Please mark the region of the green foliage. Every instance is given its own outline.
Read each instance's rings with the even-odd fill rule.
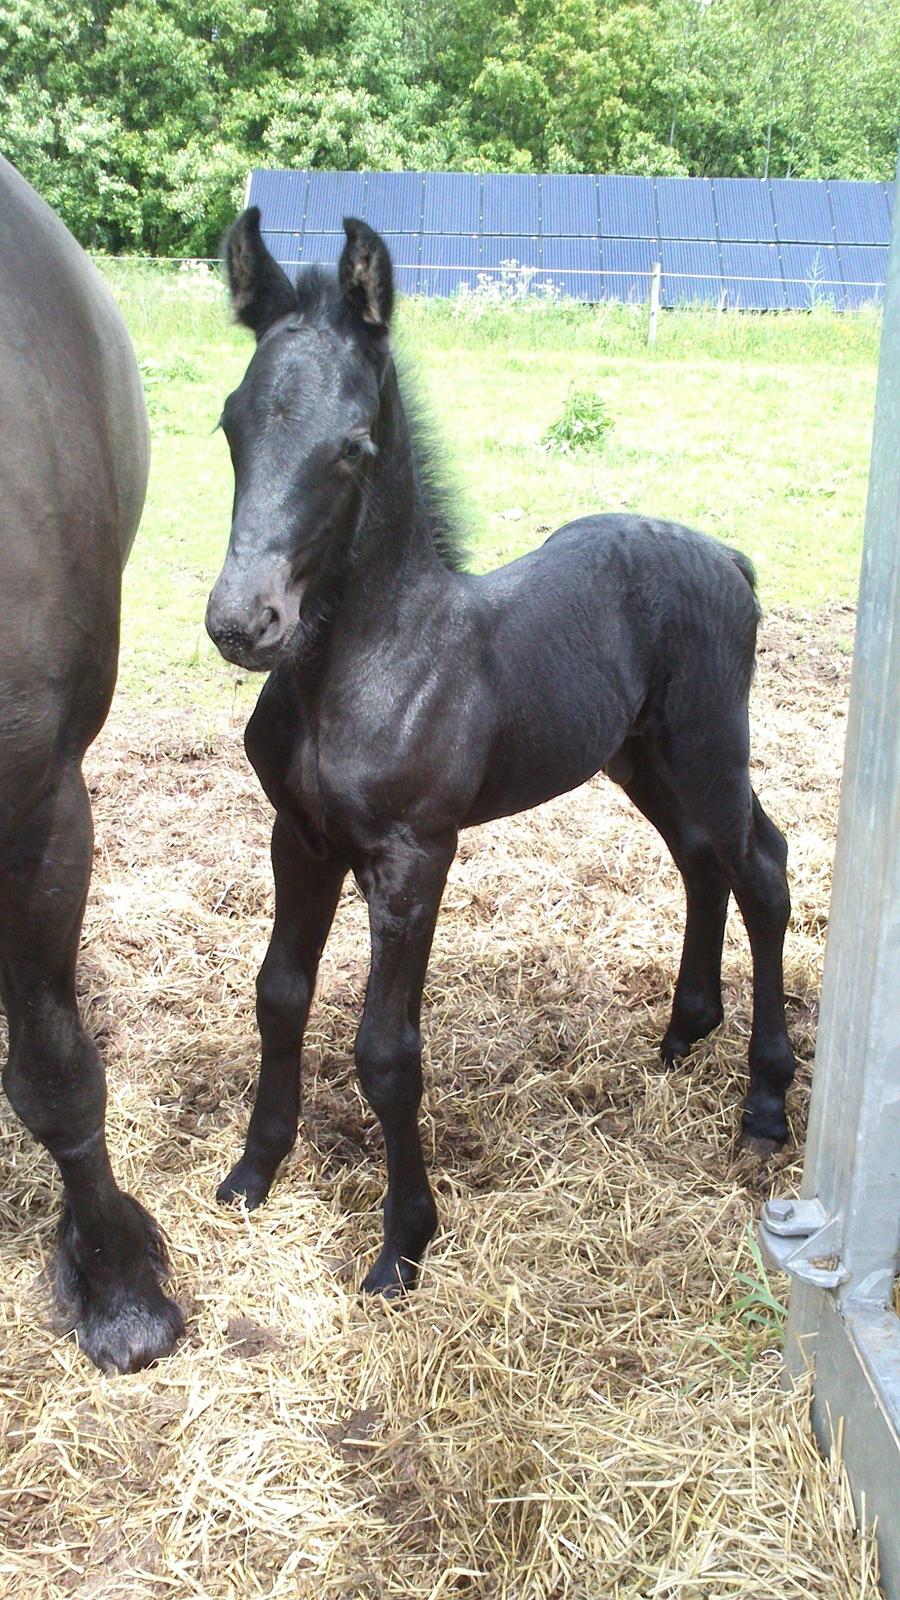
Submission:
[[[566,399],[561,416],[546,429],[541,442],[546,449],[562,454],[581,452],[597,452],[601,450],[613,425],[602,396],[593,389],[577,389],[570,392]]]
[[[895,0],[570,0],[414,0],[402,7],[384,0],[265,0],[80,0],[0,0],[0,115],[4,150],[86,244],[100,250],[203,255],[215,252],[251,166],[732,174],[889,178],[893,174],[900,109],[900,25]]]

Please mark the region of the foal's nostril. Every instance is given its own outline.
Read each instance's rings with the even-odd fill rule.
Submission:
[[[258,646],[275,641],[280,637],[282,630],[282,620],[278,610],[268,605],[260,613],[254,629],[254,645]]]

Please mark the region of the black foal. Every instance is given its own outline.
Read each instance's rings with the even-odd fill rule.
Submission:
[[[485,577],[464,573],[448,516],[404,408],[388,340],[393,295],[391,262],[384,242],[362,223],[350,221],[337,277],[310,268],[292,285],[261,242],[258,209],[240,216],[227,242],[233,308],[257,336],[257,351],[221,416],[236,472],[233,520],[226,562],[210,596],[206,626],[224,656],[247,669],[272,670],[247,729],[246,750],[277,813],[272,837],[277,909],[272,938],[257,984],[263,1062],[244,1154],[218,1192],[258,1206],[297,1135],[300,1049],[320,957],[346,873],[352,870],[368,902],[373,956],[355,1057],[362,1086],[383,1127],[388,1167],[384,1247],[363,1288],[389,1293],[410,1286],[437,1220],[419,1140],[421,996],[439,905],[460,828],[525,809],[607,770],[663,835],[684,878],[688,906],[684,950],[662,1056],[673,1063],[721,1021],[721,944],[729,894],[734,893],[748,930],[754,964],[754,1004],[743,1137],[766,1150],[786,1139],[785,1093],[795,1067],[783,1017],[782,944],[789,911],[785,842],[756,799],[749,780],[747,705],[758,615],[751,568],[738,553],[685,528],[630,516],[592,516],[567,525],[533,553]]]

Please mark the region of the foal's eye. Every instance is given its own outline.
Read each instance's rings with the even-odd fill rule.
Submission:
[[[375,456],[377,452],[376,448],[368,434],[354,436],[346,440],[341,451],[341,459],[356,462],[364,455]]]

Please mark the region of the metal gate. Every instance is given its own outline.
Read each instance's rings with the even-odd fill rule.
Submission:
[[[890,1600],[900,1600],[900,1319],[892,1308],[895,1278],[900,1267],[900,207],[896,210],[888,269],[849,718],[810,1120],[801,1199],[773,1199],[762,1209],[761,1238],[766,1255],[792,1275],[785,1362],[788,1376],[814,1366],[813,1427],[824,1450],[839,1444],[857,1507],[869,1524],[877,1517],[883,1587]]]

